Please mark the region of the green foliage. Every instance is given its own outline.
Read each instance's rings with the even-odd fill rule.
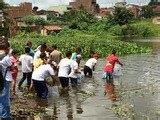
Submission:
[[[30,15],[28,16],[27,16],[22,19],[25,23],[25,24],[29,26],[34,24],[35,20],[35,17]]]
[[[97,31],[95,32],[100,31],[106,31],[110,28],[111,28],[112,25],[107,21],[109,20],[105,18],[100,20],[99,20],[89,26],[88,27],[89,30],[92,31]]]
[[[52,14],[48,14],[47,16],[47,20],[50,21],[54,21],[54,22],[58,20],[58,17],[56,15]]]
[[[122,36],[123,35],[122,31],[122,27],[120,25],[116,25],[112,27],[107,31],[109,32],[114,36]]]
[[[141,12],[141,17],[148,18],[150,18],[154,16],[154,14],[152,6],[146,5],[148,6],[143,6]]]
[[[133,24],[132,27],[133,31],[132,29],[132,34],[136,36],[143,37],[147,37],[155,35],[154,34],[150,27],[151,26],[147,26],[143,24]]]
[[[13,48],[17,48],[20,53],[22,53],[25,44],[27,40],[32,40],[33,44],[34,49],[35,48],[41,43],[45,41],[47,44],[52,45],[53,43],[57,45],[63,53],[64,53],[69,50],[73,51],[77,47],[81,47],[82,49],[82,56],[87,59],[90,54],[90,51],[93,50],[101,54],[102,57],[104,57],[112,51],[112,49],[116,49],[117,50],[119,55],[124,55],[128,54],[141,53],[147,52],[151,49],[140,47],[139,47],[135,44],[124,42],[117,40],[112,39],[108,39],[106,32],[100,34],[102,35],[100,37],[99,34],[94,34],[80,31],[76,30],[71,30],[67,28],[66,29],[59,33],[60,34],[47,36],[42,36],[36,33],[27,34],[23,33],[20,34],[11,40],[11,44]]]
[[[5,0],[0,0],[0,10],[6,8],[8,5],[3,1]]]
[[[0,27],[0,36],[8,36],[8,30],[9,32],[8,28],[4,28]]]
[[[155,0],[151,0],[149,4],[150,5],[160,5],[160,2],[157,1],[156,3]]]
[[[81,10],[72,10],[68,12],[66,12],[61,16],[61,20],[65,22],[68,22],[69,23],[69,27],[72,29],[87,30],[88,30],[88,26],[96,21],[96,19],[93,14],[88,13],[88,12],[83,9],[79,9]]]
[[[120,24],[118,25],[123,25],[127,24],[131,22],[131,19],[132,21],[134,17],[132,13],[124,7],[115,7],[115,9],[112,16],[111,14],[108,18],[110,23],[115,24],[113,25]]]
[[[41,17],[35,17],[35,22],[34,20],[35,25],[39,25],[44,26],[46,23],[45,19]]]
[[[134,37],[132,36],[137,37],[147,37],[156,36],[160,36],[160,28],[159,26],[154,24],[150,21],[146,20],[147,21],[143,20],[138,20],[140,21],[136,21],[130,24],[119,26],[121,25],[117,25],[111,26],[110,27],[107,31],[109,33],[113,36],[121,36]]]
[[[30,15],[25,17],[24,16],[23,21],[29,26],[30,26],[34,24],[37,25],[42,25],[42,26],[46,24],[46,22],[44,18]]]

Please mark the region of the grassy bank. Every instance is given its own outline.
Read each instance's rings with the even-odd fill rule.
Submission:
[[[24,47],[26,43],[26,41],[31,40],[33,43],[33,48],[36,48],[40,43],[45,42],[49,45],[56,44],[62,52],[63,53],[64,53],[69,50],[73,51],[74,49],[75,51],[75,47],[81,47],[82,49],[82,55],[84,58],[88,58],[90,51],[95,51],[101,54],[101,57],[105,57],[108,54],[114,49],[116,49],[117,50],[119,55],[125,55],[129,54],[144,53],[149,52],[152,50],[150,48],[138,47],[136,44],[132,43],[123,42],[119,40],[117,40],[112,36],[105,31],[98,32],[90,31],[89,32],[85,31],[74,30],[68,29],[64,29],[64,30],[57,34],[56,35],[42,36],[40,34],[34,33],[27,34],[23,33],[18,34],[17,36],[11,39],[11,43],[12,47],[17,49],[20,54],[24,53],[23,52]]]

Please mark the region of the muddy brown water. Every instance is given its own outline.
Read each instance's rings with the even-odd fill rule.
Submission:
[[[160,52],[159,54],[160,46],[160,40],[155,39],[157,40],[153,42],[148,40],[146,44],[153,47],[153,54],[148,54],[130,55],[123,57],[119,57],[124,64],[123,70],[123,74],[120,78],[116,78],[114,82],[114,86],[108,85],[106,90],[108,94],[104,95],[105,86],[102,77],[102,70],[104,63],[104,59],[99,60],[94,73],[94,77],[92,79],[88,78],[84,78],[81,85],[78,88],[70,89],[68,93],[66,92],[58,97],[50,97],[47,101],[38,99],[32,94],[24,94],[24,92],[17,91],[18,93],[18,97],[13,99],[11,109],[14,116],[15,120],[159,120],[160,118]],[[144,42],[143,40],[138,42]]]

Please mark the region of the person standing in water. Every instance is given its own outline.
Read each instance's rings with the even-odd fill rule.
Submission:
[[[99,55],[98,54],[94,54],[92,58],[89,59],[86,63],[84,67],[84,74],[86,78],[87,76],[91,78],[93,75],[93,71],[95,70],[95,66],[99,57]]]
[[[111,54],[109,54],[106,58],[106,63],[104,69],[105,74],[106,72],[106,83],[108,81],[112,82],[111,81],[113,82],[113,74],[114,68],[116,63],[120,64],[122,67],[123,65],[119,60],[118,56],[116,54],[116,50],[113,50]]]
[[[27,84],[28,90],[31,84],[32,71],[33,67],[33,58],[29,55],[30,51],[30,48],[29,47],[25,47],[25,54],[21,55],[19,59],[19,61],[22,67],[22,71],[23,75],[22,79],[20,80],[18,84],[18,88],[21,88],[21,86],[27,77]]]
[[[12,63],[11,59],[9,55],[9,48],[10,46],[7,39],[2,37],[0,37],[0,72],[1,70],[0,75],[0,118],[6,120],[11,120],[10,109],[10,83],[12,79],[11,71],[12,69]]]
[[[79,47],[77,47],[75,52],[73,54],[72,52],[71,60],[73,60],[77,62],[79,67],[81,59],[81,48]]]

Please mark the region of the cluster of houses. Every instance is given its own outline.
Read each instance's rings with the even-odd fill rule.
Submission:
[[[26,26],[22,19],[24,17],[30,15],[38,16],[43,18],[46,20],[47,20],[47,16],[48,14],[52,14],[56,16],[58,16],[66,11],[72,10],[76,10],[80,8],[81,6],[89,12],[101,19],[102,18],[107,16],[108,15],[113,13],[114,9],[114,7],[104,8],[100,8],[96,0],[71,0],[73,1],[69,2],[69,5],[53,6],[49,8],[47,9],[49,10],[38,10],[38,7],[34,7],[33,8],[32,3],[26,2],[22,3],[18,6],[10,6],[6,9],[2,11],[1,9],[0,12],[0,27],[4,27],[5,17],[6,15],[8,19],[9,18],[12,24],[12,25],[9,26],[10,32],[11,35],[15,35],[20,27],[24,27]],[[125,7],[133,13],[135,17],[138,17],[140,15],[141,11],[141,6],[132,4],[127,4],[125,0],[118,0],[120,1],[116,3],[115,6],[120,7]],[[44,35],[46,35],[51,32],[56,32],[61,30],[63,25],[55,24],[51,24],[47,25],[42,27],[44,28],[41,28],[41,33]],[[153,7],[153,10],[154,12],[159,14],[160,12],[160,5],[155,4]],[[33,24],[32,29],[33,31],[38,30],[40,30],[36,28],[38,27],[34,25]],[[158,16],[154,21],[156,20],[160,22],[160,18]],[[153,0],[151,1],[160,2],[160,0]]]

